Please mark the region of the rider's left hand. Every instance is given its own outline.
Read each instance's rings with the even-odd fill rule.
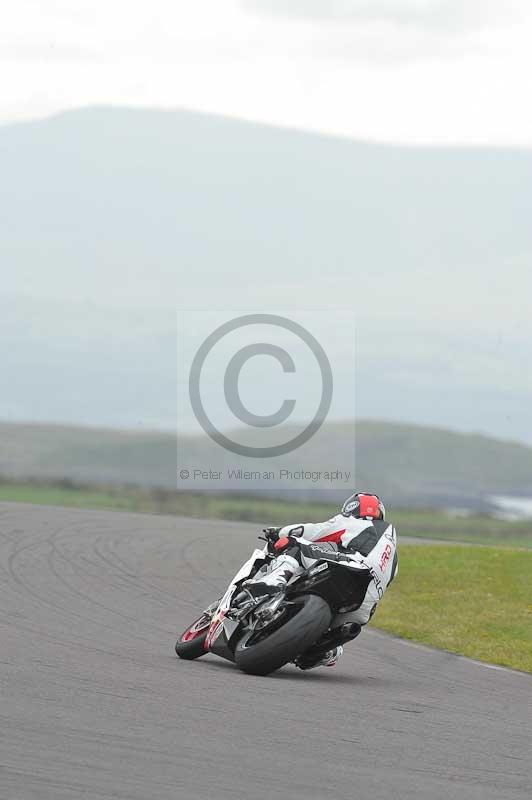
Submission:
[[[273,542],[277,541],[279,533],[281,529],[280,527],[267,527],[263,529],[263,531],[269,541]]]

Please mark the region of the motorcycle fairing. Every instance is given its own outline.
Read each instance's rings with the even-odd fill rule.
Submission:
[[[261,566],[267,563],[264,550],[255,549],[248,560],[243,564],[230,583],[227,590],[221,599],[210,625],[205,644],[205,649],[223,658],[233,661],[233,653],[229,645],[230,638],[239,626],[239,621],[230,619],[225,614],[230,607],[232,598],[239,584],[244,580],[250,577],[255,568],[262,562]]]

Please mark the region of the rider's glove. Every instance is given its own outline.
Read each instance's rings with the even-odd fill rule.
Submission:
[[[280,527],[268,527],[263,529],[263,534],[264,532],[269,542],[276,542],[278,538],[278,535],[281,529]]]
[[[280,527],[270,527],[263,529],[268,543],[268,550],[272,555],[276,555],[283,551],[290,544],[290,540],[286,537],[279,537]]]

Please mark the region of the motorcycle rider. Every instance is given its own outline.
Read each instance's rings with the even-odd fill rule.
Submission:
[[[357,565],[357,572],[353,571],[353,579],[357,582],[359,603],[333,618],[330,629],[318,643],[295,662],[301,669],[308,669],[318,666],[334,666],[343,652],[343,644],[355,638],[373,614],[386,589],[397,573],[397,538],[394,526],[385,521],[385,507],[377,495],[358,492],[350,496],[344,503],[340,513],[325,522],[288,525],[281,528],[265,528],[265,532],[271,548],[277,555],[266,574],[246,582],[246,589],[255,596],[275,593],[284,588],[291,578],[300,574],[318,558],[320,543],[327,550],[336,549],[340,555],[345,553]],[[309,544],[314,543],[311,550]]]

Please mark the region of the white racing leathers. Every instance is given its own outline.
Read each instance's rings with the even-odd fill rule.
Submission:
[[[338,515],[322,523],[307,523],[299,525],[287,525],[281,529],[279,536],[294,536],[306,542],[331,542],[336,544],[340,550],[351,554],[355,563],[360,566],[361,573],[367,581],[369,571],[370,577],[364,598],[358,608],[336,616],[332,623],[333,628],[347,622],[355,622],[363,626],[369,621],[384,593],[397,572],[397,535],[393,525],[380,520],[362,519]],[[301,554],[302,567],[310,567],[316,561]]]

